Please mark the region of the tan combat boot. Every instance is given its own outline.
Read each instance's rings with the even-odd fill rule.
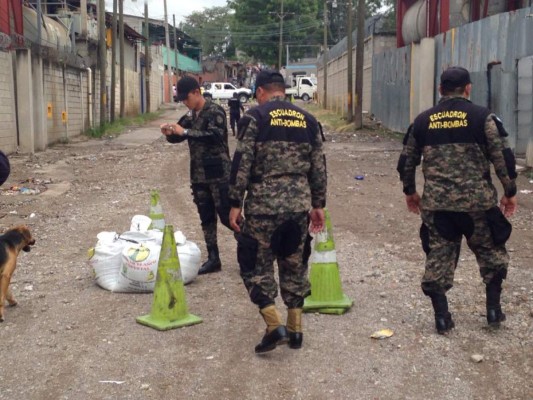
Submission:
[[[259,310],[267,326],[266,332],[261,341],[255,348],[255,353],[264,353],[275,349],[278,344],[286,343],[288,339],[286,326],[282,325],[280,313],[273,304]]]
[[[288,309],[287,322],[287,327],[289,338],[289,347],[293,349],[298,349],[302,347],[303,336],[302,329],[302,308],[292,308]]]

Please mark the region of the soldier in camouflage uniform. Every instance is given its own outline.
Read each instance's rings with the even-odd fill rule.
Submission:
[[[208,254],[208,259],[199,270],[199,274],[217,272],[221,270],[221,265],[217,242],[217,214],[223,224],[229,228],[229,205],[228,194],[229,186],[228,182],[231,163],[228,146],[228,134],[226,122],[226,115],[222,107],[204,99],[200,92],[199,84],[194,78],[185,76],[178,83],[178,101],[182,101],[190,110],[177,124],[162,124],[160,129],[170,143],[177,143],[187,140],[190,152],[190,178],[193,197],[200,217]]]
[[[311,231],[316,232],[323,229],[326,188],[326,170],[321,138],[316,119],[305,111],[285,101],[285,81],[279,72],[265,70],[258,74],[256,82],[256,95],[259,105],[245,113],[238,125],[238,142],[234,157],[230,179],[230,224],[235,231],[238,243],[238,259],[241,275],[252,302],[257,305],[267,325],[266,333],[255,349],[256,354],[272,350],[279,344],[288,341],[291,348],[301,348],[303,339],[301,318],[304,299],[310,292],[310,286],[307,276],[307,259],[310,248],[308,239],[309,217],[311,221]],[[286,327],[282,322],[280,314],[274,305],[277,294],[277,285],[274,275],[273,261],[277,259],[281,296],[288,310]],[[241,211],[243,201],[246,220],[242,220]],[[303,255],[305,247],[308,255]]]
[[[506,277],[509,258],[505,246],[512,228],[506,217],[510,217],[516,210],[516,176],[514,156],[506,141],[507,134],[500,120],[486,108],[475,105],[468,100],[471,89],[470,73],[462,67],[451,67],[443,72],[439,89],[442,97],[436,106],[420,114],[410,127],[404,139],[404,147],[398,163],[398,168],[409,211],[421,214],[423,222],[419,233],[426,256],[425,274],[422,279],[422,290],[431,299],[435,314],[436,329],[439,334],[443,334],[455,327],[449,311],[446,293],[453,285],[454,274],[458,261],[463,235],[469,247],[475,254],[486,289],[487,320],[490,327],[498,327],[505,317],[500,304],[502,282]],[[415,171],[421,160],[425,181],[422,199],[417,194],[415,181]],[[490,166],[491,162],[505,191],[498,207],[497,192],[491,180]]]

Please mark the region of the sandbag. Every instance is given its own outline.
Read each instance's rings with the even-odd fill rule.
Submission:
[[[97,284],[103,288],[112,291],[114,291],[117,285],[117,280],[118,272],[122,265],[122,258],[123,242],[116,240],[117,235],[116,232],[101,232],[98,236],[99,239],[95,247],[89,250],[89,264],[93,271],[95,278]]]
[[[96,283],[103,288],[115,292],[150,292],[154,290],[157,273],[158,262],[161,249],[162,232],[155,229],[143,232],[135,231],[128,231],[119,235],[115,232],[102,232],[97,235],[98,241],[95,247],[89,250],[89,264],[93,270]],[[201,262],[201,251],[195,243],[187,240],[181,231],[176,231],[175,236],[177,244],[177,249],[182,277],[184,284],[190,283],[197,277]]]
[[[185,243],[177,246],[178,256],[180,263],[180,268],[184,284],[187,284],[191,282],[198,276],[198,272],[200,268],[201,264],[201,252],[197,245],[193,242],[189,241],[185,241]]]
[[[117,284],[114,291],[121,292],[152,292],[154,289],[157,273],[158,262],[161,249],[162,247],[150,241],[140,243],[129,243],[122,249],[122,267],[117,279]]]

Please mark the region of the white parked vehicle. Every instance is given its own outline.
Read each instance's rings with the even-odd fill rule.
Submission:
[[[317,85],[316,78],[312,76],[296,76],[293,80],[293,87],[287,88],[285,92],[288,97],[292,95],[293,97],[300,98],[305,101],[308,101],[313,98],[317,90]]]
[[[204,84],[203,97],[210,99],[220,99],[227,100],[233,98],[234,93],[237,93],[239,99],[241,103],[246,103],[251,96],[252,98],[252,91],[247,88],[236,88],[233,84],[225,82],[213,82]]]

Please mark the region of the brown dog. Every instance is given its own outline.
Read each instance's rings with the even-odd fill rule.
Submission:
[[[21,250],[28,252],[30,251],[30,246],[36,244],[27,226],[17,226],[8,230],[2,235],[0,235],[0,322],[4,322],[4,303],[6,298],[10,306],[15,306],[17,302],[14,297],[9,286],[11,279],[16,267],[17,257]]]

